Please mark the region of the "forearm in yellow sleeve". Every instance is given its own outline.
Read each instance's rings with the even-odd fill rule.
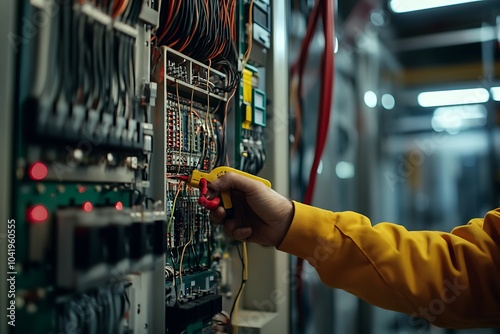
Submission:
[[[424,318],[439,326],[451,328],[486,327],[500,327],[500,211],[490,211],[484,219],[473,219],[467,225],[458,227],[450,233],[425,231],[411,232],[399,225],[384,222],[373,227],[365,216],[352,212],[331,212],[295,202],[295,214],[290,229],[278,249],[305,259],[314,266],[325,284],[348,291],[372,304],[411,315],[410,321],[416,325]]]

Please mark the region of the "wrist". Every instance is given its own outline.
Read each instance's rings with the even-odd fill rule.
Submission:
[[[277,249],[279,246],[285,238],[289,230],[293,220],[295,212],[295,206],[293,201],[291,200],[287,200],[287,205],[284,206],[283,217],[282,221],[280,223],[282,226],[281,230],[281,234],[278,237],[275,246]]]

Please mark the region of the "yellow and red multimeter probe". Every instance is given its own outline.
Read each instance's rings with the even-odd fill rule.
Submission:
[[[208,183],[212,182],[230,172],[238,174],[263,183],[267,187],[271,188],[271,183],[267,180],[245,172],[226,166],[222,166],[214,169],[208,173],[196,170],[193,170],[190,176],[183,176],[178,178],[185,181],[192,187],[198,187],[200,190],[200,196],[198,203],[202,206],[210,210],[214,210],[220,205],[220,197],[215,197],[212,199],[207,198],[208,188]],[[229,191],[221,192],[221,194],[223,205],[226,210],[226,216],[233,216],[232,207],[232,203]]]

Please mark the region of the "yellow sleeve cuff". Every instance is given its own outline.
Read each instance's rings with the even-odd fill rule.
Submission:
[[[333,212],[306,205],[295,201],[293,201],[295,209],[294,216],[290,227],[285,237],[277,249],[308,260],[315,257],[322,253],[322,248],[326,247],[329,248],[333,246],[334,230],[336,220],[336,216]]]

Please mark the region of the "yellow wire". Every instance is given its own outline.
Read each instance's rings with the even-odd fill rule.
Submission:
[[[180,279],[180,289],[182,289],[182,277],[183,265],[183,261],[185,253],[185,251],[188,245],[192,242],[193,238],[193,230],[191,231],[190,240],[184,245],[183,250],[181,255],[179,271]],[[178,296],[177,295],[178,301],[180,298],[180,292]]]
[[[183,141],[181,135],[182,137],[182,115],[181,110],[179,93],[178,84],[177,80],[175,81],[176,85],[177,103],[178,110],[179,126],[178,133],[179,131],[179,160],[178,173],[176,174],[180,174],[181,167],[182,163],[181,161],[182,149],[182,145]]]
[[[223,133],[223,147],[226,147],[226,124],[228,109],[229,104],[231,100],[234,96],[236,92],[237,89],[235,89],[230,96],[226,103],[225,109],[224,112],[224,120],[222,125],[223,127],[222,131]],[[227,153],[226,156],[226,165],[229,166],[229,159]]]
[[[170,216],[169,221],[167,228],[167,233],[170,233],[170,229],[173,221],[173,217],[175,210],[176,203],[179,195],[180,193],[182,182],[180,182],[178,186],[178,189],[174,198],[172,209]]]
[[[243,273],[243,280],[245,283],[248,279],[249,274],[248,261],[247,243],[245,242],[243,242],[242,252],[244,268]]]
[[[225,122],[225,121],[227,114],[229,104],[231,100],[234,96],[236,92],[237,89],[234,89],[232,93],[228,99],[226,103],[224,114],[224,124]]]
[[[238,295],[236,300],[235,300],[234,319],[237,320],[238,318],[238,308],[239,300],[242,294],[246,284],[246,282],[243,282],[242,285],[241,289],[241,293]],[[234,330],[234,334],[238,334],[238,325],[235,320],[233,323]]]
[[[248,279],[249,274],[248,263],[248,258],[247,243],[243,241],[242,246],[243,270],[242,277],[241,291],[240,292],[237,296],[235,301],[234,312],[234,319],[233,323],[234,331],[235,334],[238,334],[238,326],[237,322],[238,318],[238,313],[239,301],[246,285],[246,283]]]
[[[194,120],[193,113],[196,114],[196,113],[193,109],[194,90],[194,86],[192,89],[190,104],[189,117],[187,126],[188,132],[188,133],[191,132],[190,144],[188,143],[189,158],[188,163],[188,168],[190,168],[191,167],[190,163],[192,162],[192,156],[194,151],[193,148],[195,140],[195,132],[193,127],[191,131],[189,130],[190,124],[190,122],[192,126],[194,126]],[[192,167],[196,168],[196,166]]]
[[[207,127],[208,134],[204,143],[202,155],[202,164],[206,153],[208,145],[209,145],[209,139],[211,135],[210,131],[211,123],[209,123],[210,119],[210,99],[209,84],[211,65],[212,61],[210,57],[209,62],[207,76],[206,86],[207,92],[207,109],[205,121],[205,124]],[[211,166],[209,166],[209,170],[211,170]],[[204,166],[199,166],[202,167]]]

